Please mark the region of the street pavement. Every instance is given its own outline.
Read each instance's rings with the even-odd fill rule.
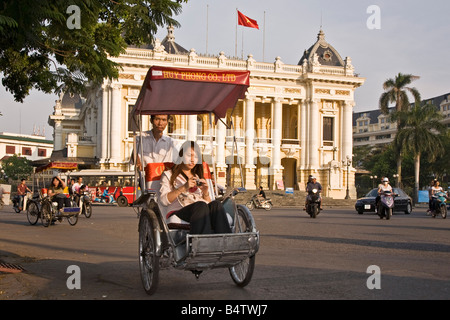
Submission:
[[[81,215],[76,226],[70,226],[66,220],[46,228],[39,221],[37,225],[29,225],[25,213],[15,214],[10,206],[5,206],[0,213],[0,262],[22,267],[23,271],[15,273],[7,272],[0,273],[0,300],[194,300],[245,301],[292,300],[332,300],[439,299],[450,300],[450,236],[450,219],[432,218],[425,213],[425,208],[417,208],[411,215],[395,214],[390,221],[381,220],[373,214],[358,215],[353,207],[327,208],[315,219],[309,218],[305,212],[297,208],[275,208],[270,211],[256,210],[252,212],[261,236],[260,249],[256,257],[256,266],[252,281],[246,288],[237,288],[225,268],[205,271],[198,280],[189,272],[172,269],[161,270],[158,290],[152,297],[145,294],[140,280],[138,260],[138,218],[133,208],[121,208],[114,206],[94,206],[92,218],[88,219]],[[73,284],[74,267],[80,272],[80,288],[70,288]]]

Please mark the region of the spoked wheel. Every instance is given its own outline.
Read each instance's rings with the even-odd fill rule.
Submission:
[[[45,226],[43,227],[48,227],[51,223],[53,218],[52,215],[52,210],[51,203],[49,202],[44,202],[43,206],[42,207],[41,217],[42,223]]]
[[[77,224],[78,220],[78,218],[79,214],[74,214],[76,215],[72,215],[67,218],[68,221],[71,226],[73,226]]]
[[[447,216],[447,208],[445,204],[442,206],[441,205],[441,209],[440,212],[441,210],[441,215],[444,220]]]
[[[247,258],[241,262],[234,266],[229,268],[230,275],[234,282],[240,287],[245,287],[251,280],[254,271],[255,263],[255,255]],[[251,226],[250,221],[246,213],[242,208],[238,208],[236,215],[235,230],[236,233],[251,232]]]
[[[37,204],[33,202],[31,202],[28,207],[27,212],[27,218],[29,222],[31,225],[35,225],[37,222],[39,218],[39,210]]]
[[[89,202],[88,202],[84,203],[84,205],[83,212],[86,217],[86,218],[90,218],[92,214],[92,204]]]
[[[147,211],[142,211],[139,223],[139,260],[141,279],[146,293],[150,295],[154,293],[158,287],[159,277],[159,258],[156,254],[156,247],[155,236],[153,232],[154,228],[153,223]]]

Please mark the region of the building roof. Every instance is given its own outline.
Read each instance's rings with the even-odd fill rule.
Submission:
[[[365,114],[370,120],[370,124],[378,122],[378,118],[382,113],[380,109],[375,109],[371,110],[358,112],[354,112],[353,115],[353,126],[356,126],[356,120],[360,118]],[[440,107],[440,106],[443,101],[447,102],[450,101],[450,93],[446,93],[446,94],[431,98],[422,100],[422,103],[430,103],[434,105],[439,111]],[[396,108],[392,107],[388,109],[390,112]],[[412,102],[411,106],[415,105]]]
[[[155,49],[155,47],[163,46],[165,51],[170,54],[187,54],[190,52],[189,51],[182,47],[182,46],[175,42],[174,29],[171,25],[167,29],[168,31],[167,36],[159,43],[155,45],[156,44],[147,44],[139,46],[134,46],[130,45],[129,47],[134,48],[151,49],[151,50]],[[160,41],[156,39],[156,43]]]
[[[311,61],[316,53],[319,61],[321,65],[344,67],[345,65],[340,55],[335,48],[328,43],[325,39],[325,32],[321,29],[318,34],[316,43],[312,45],[309,49],[305,51],[303,55],[298,64],[298,65],[302,65],[306,59],[306,61]]]
[[[61,102],[61,106],[62,108],[66,108],[81,109],[83,105],[83,102],[81,96],[78,94],[74,94],[66,92],[65,92],[62,97]]]

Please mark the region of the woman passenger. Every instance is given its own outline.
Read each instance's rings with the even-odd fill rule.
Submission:
[[[209,193],[209,189],[203,174],[203,168],[199,146],[193,141],[186,141],[181,147],[178,160],[171,170],[167,170],[162,174],[159,200],[161,205],[167,210],[166,218],[167,223],[190,224],[190,234],[230,233],[231,231],[225,210],[221,202],[216,200],[212,201]]]
[[[66,185],[60,178],[56,176],[52,178],[51,185],[48,191],[48,194],[52,201],[54,201],[58,203],[58,210],[62,210],[63,206],[67,207],[71,207],[70,200],[64,192]]]

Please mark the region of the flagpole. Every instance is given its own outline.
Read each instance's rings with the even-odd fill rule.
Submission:
[[[208,22],[209,10],[209,6],[207,3],[206,14],[206,54],[208,54]]]
[[[265,58],[264,60],[265,56],[265,16],[266,12],[264,10],[264,16],[263,31],[263,57],[262,61],[265,62]]]
[[[237,37],[238,21],[238,10],[236,7],[236,24],[235,39],[235,57],[237,57]]]
[[[244,28],[242,28],[242,40],[241,55],[241,59],[243,60],[244,44]]]

